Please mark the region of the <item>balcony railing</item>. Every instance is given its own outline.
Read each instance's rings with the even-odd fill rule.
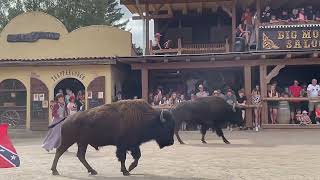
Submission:
[[[214,53],[220,53],[229,52],[230,50],[230,46],[227,39],[225,43],[206,43],[198,44],[200,43],[194,44],[183,44],[182,45],[181,40],[179,37],[178,42],[178,47],[176,48],[165,49],[157,50],[153,50],[152,47],[152,39],[150,42],[150,53],[151,55],[158,54],[175,54],[179,55],[184,54],[195,54]]]

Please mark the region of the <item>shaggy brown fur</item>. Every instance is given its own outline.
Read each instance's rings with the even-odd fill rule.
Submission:
[[[58,174],[56,167],[59,158],[65,151],[69,147],[74,143],[78,143],[78,157],[91,174],[96,174],[96,171],[85,161],[85,154],[88,144],[97,149],[102,146],[113,145],[117,146],[117,155],[118,159],[121,163],[121,170],[124,175],[130,175],[125,166],[126,152],[130,151],[135,160],[130,166],[129,171],[135,168],[141,155],[139,146],[143,143],[155,139],[161,148],[174,144],[173,143],[174,127],[174,121],[170,112],[164,112],[153,109],[149,104],[142,100],[127,100],[94,108],[87,111],[81,112],[67,118],[62,126],[61,139],[62,137],[62,145],[57,150],[56,156],[52,166],[53,174]]]

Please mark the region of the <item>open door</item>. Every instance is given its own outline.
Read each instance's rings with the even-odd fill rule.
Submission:
[[[88,107],[89,109],[92,108],[105,104],[105,77],[103,76],[101,76],[96,78],[89,84],[88,89]]]

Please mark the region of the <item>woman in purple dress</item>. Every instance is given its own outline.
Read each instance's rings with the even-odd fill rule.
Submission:
[[[46,137],[42,146],[48,152],[60,146],[61,134],[61,124],[63,123],[60,123],[53,128],[49,129],[48,133]],[[65,118],[67,114],[66,112],[66,108],[64,96],[62,93],[58,93],[55,98],[56,99],[56,103],[53,105],[52,109],[52,113],[53,119],[51,124],[54,124]]]

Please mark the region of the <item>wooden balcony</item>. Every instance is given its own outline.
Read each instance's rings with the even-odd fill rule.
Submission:
[[[165,49],[157,50],[153,50],[152,47],[152,40],[150,40],[150,55],[163,54],[175,54],[179,55],[184,54],[198,54],[217,53],[223,53],[230,52],[230,46],[227,39],[226,39],[225,43],[215,43],[209,44],[205,43],[201,44],[183,44],[182,45],[181,40],[179,37],[178,41],[177,46],[178,44],[177,48]]]

